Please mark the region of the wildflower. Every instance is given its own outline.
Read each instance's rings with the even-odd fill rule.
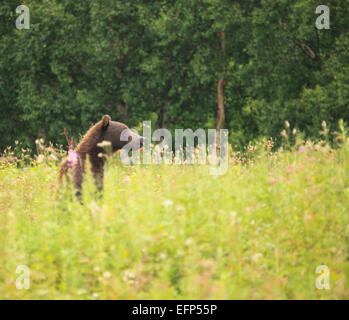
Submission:
[[[127,270],[124,272],[123,281],[130,284],[134,284],[136,280],[136,276],[135,273],[132,272],[128,270]]]
[[[107,279],[108,279],[112,277],[112,274],[109,272],[107,271],[103,273],[103,277]]]
[[[282,175],[279,176],[279,181],[283,181],[282,182],[286,181],[286,178]]]
[[[95,266],[93,270],[95,271],[93,272],[99,272],[100,271],[100,267],[99,266]]]
[[[238,172],[242,169],[238,166],[234,166],[234,171],[236,172]]]
[[[192,238],[188,238],[184,243],[185,246],[190,246],[194,244],[194,240]]]
[[[286,128],[289,128],[290,126],[289,122],[286,120],[285,123]]]
[[[163,203],[162,203],[165,208],[167,208],[173,205],[173,201],[168,199],[166,200],[164,200]]]
[[[131,180],[129,175],[126,175],[124,179],[121,181],[125,183],[126,182]]]
[[[328,133],[327,125],[325,121],[323,120],[321,125],[323,130],[324,131],[320,131],[320,134],[326,137],[327,137]]]
[[[67,164],[70,169],[73,165],[77,165],[79,162],[79,160],[78,153],[77,153],[70,148],[68,154],[68,164]]]
[[[235,220],[236,216],[237,216],[237,212],[236,211],[232,211],[234,212],[231,212],[231,219],[234,220]]]
[[[286,130],[282,130],[280,133],[286,140],[288,136],[288,134],[287,136]]]
[[[251,258],[251,259],[253,262],[257,262],[262,256],[263,258],[263,254],[261,253],[258,253],[254,254]]]
[[[292,165],[290,166],[286,169],[286,173],[289,174],[293,173],[295,169],[296,168]]]
[[[78,291],[77,289],[77,294],[80,295],[82,295],[87,294],[87,290],[83,289],[79,289]]]
[[[275,177],[271,177],[269,180],[269,183],[267,184],[272,185],[278,182],[278,181]]]
[[[48,157],[49,160],[52,161],[57,161],[58,159],[54,154],[50,154]]]
[[[38,163],[42,163],[43,162],[45,157],[43,156],[45,155],[40,154],[37,158],[36,162]]]
[[[299,153],[303,153],[305,151],[305,147],[303,146],[301,146],[298,150],[297,152]]]
[[[158,256],[159,260],[165,260],[167,256],[166,253],[162,252],[160,252]]]
[[[235,211],[231,212],[230,217],[231,219],[230,226],[234,226],[236,222],[236,219],[237,213],[238,212]]]

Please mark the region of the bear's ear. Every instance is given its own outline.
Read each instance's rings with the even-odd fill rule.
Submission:
[[[104,129],[108,127],[110,120],[111,122],[111,117],[108,115],[104,115],[102,118],[102,128]]]

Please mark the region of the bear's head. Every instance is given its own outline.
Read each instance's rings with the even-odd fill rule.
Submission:
[[[128,126],[120,122],[112,121],[110,115],[104,115],[102,119],[102,140],[110,142],[112,145],[112,150],[113,152],[117,151],[121,149],[127,145],[128,149],[136,150],[143,147],[144,141],[145,138],[130,130]]]

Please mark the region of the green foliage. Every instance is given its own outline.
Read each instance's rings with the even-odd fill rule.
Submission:
[[[259,137],[278,137],[285,119],[313,139],[319,137],[318,126],[324,119],[330,127],[336,127],[339,119],[349,122],[348,93],[348,52],[349,9],[348,0],[339,1],[329,4],[331,12],[331,30],[317,30],[315,26],[317,1],[255,0],[199,0],[159,1],[96,0],[92,2],[80,0],[26,0],[31,12],[31,25],[29,30],[16,30],[15,25],[17,3],[11,0],[2,0],[0,6],[0,111],[0,151],[18,139],[27,145],[33,145],[35,140],[42,137],[55,143],[63,143],[64,139],[60,134],[64,128],[70,129],[76,138],[105,113],[133,127],[144,120],[155,119],[156,127],[183,128],[214,127],[217,109],[217,80],[225,75],[225,128],[230,129],[230,142],[238,148]],[[219,35],[225,32],[225,54],[221,53]],[[315,55],[314,60],[302,50],[306,45]]]

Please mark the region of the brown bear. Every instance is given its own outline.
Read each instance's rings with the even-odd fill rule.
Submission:
[[[59,182],[61,183],[64,175],[67,176],[68,172],[71,171],[73,183],[76,190],[76,195],[80,201],[81,199],[81,194],[83,178],[85,171],[85,167],[86,155],[88,155],[90,160],[92,173],[99,191],[103,190],[105,156],[99,156],[106,153],[104,149],[99,145],[103,141],[111,142],[112,152],[115,152],[122,149],[124,146],[129,145],[134,151],[143,146],[144,138],[130,130],[125,124],[111,120],[110,115],[104,115],[101,120],[89,129],[75,150],[69,150],[68,157],[62,161],[59,171]],[[121,137],[122,134],[127,137],[127,140]]]

